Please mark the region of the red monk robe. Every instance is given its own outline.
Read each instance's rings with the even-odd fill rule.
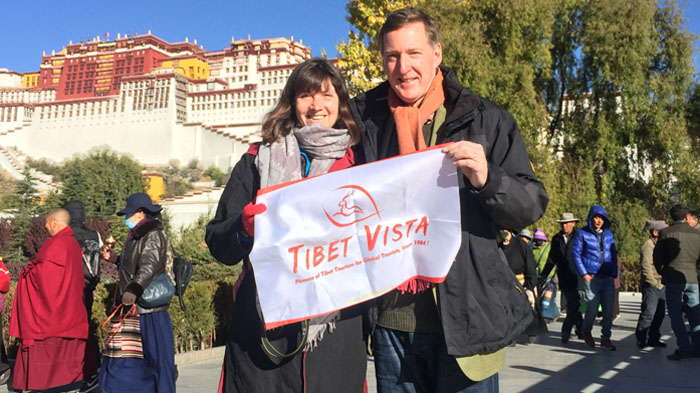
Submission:
[[[70,227],[66,227],[44,242],[37,256],[20,274],[15,293],[10,324],[10,335],[21,339],[13,375],[13,388],[41,390],[80,381],[86,377],[95,373],[96,364],[84,365],[88,328],[87,316],[83,300],[84,285],[81,250]]]

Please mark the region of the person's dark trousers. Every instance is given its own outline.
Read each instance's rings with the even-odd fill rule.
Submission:
[[[92,319],[92,307],[94,300],[94,293],[95,287],[90,286],[86,283],[84,290],[84,304],[86,308],[88,325],[89,327],[87,342],[85,353],[86,374],[90,374],[94,371],[96,371],[100,361],[100,353],[98,347],[98,340],[96,336],[97,324]],[[92,377],[92,375],[85,375],[86,378]]]
[[[378,393],[426,393],[439,392],[462,393],[498,393],[499,389],[498,378],[498,373],[479,381],[472,381],[464,374],[453,356],[448,355],[443,333],[420,333],[404,332],[377,326],[372,339]]]
[[[679,351],[686,354],[693,352],[700,354],[700,293],[698,284],[682,284],[670,283],[665,285],[666,299],[669,317],[676,338]],[[686,329],[686,325],[682,314],[685,313],[689,322],[691,334],[689,335]],[[693,339],[692,345],[691,338]]]
[[[639,316],[636,332],[637,342],[639,346],[643,346],[648,343],[658,343],[660,340],[660,328],[664,319],[666,310],[666,297],[664,289],[659,289],[645,282],[641,287],[642,297],[641,312]]]
[[[578,289],[574,288],[575,289],[562,289],[562,298],[565,299],[566,305],[566,316],[562,326],[562,336],[567,342],[573,328],[575,328],[575,332],[577,335],[581,335],[582,316],[579,311],[580,297]]]

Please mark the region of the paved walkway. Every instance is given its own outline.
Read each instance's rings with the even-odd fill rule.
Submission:
[[[677,361],[666,360],[666,355],[674,351],[675,344],[667,317],[662,330],[663,340],[669,343],[668,348],[649,348],[642,350],[637,348],[634,333],[642,295],[623,293],[620,298],[621,315],[615,322],[613,328],[613,339],[617,351],[606,351],[599,348],[592,349],[585,345],[582,340],[573,339],[565,346],[559,339],[560,320],[549,324],[550,333],[539,338],[538,343],[526,345],[524,336],[515,347],[509,348],[506,364],[499,376],[501,393],[552,393],[556,392],[611,393],[681,393],[700,392],[700,358]],[[219,353],[210,359],[179,366],[180,377],[177,382],[178,393],[217,392],[222,359]],[[376,392],[373,364],[370,360],[368,372],[369,393]],[[594,328],[594,337],[598,337],[601,331],[598,323]],[[1,386],[0,393],[7,392],[6,386]]]

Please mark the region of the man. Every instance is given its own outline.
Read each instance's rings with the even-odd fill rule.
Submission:
[[[598,205],[593,205],[589,210],[587,226],[580,230],[576,231],[572,241],[572,257],[579,275],[583,281],[584,292],[587,304],[582,327],[584,341],[591,347],[595,347],[595,343],[591,333],[593,324],[597,315],[598,306],[602,305],[603,318],[601,323],[602,331],[600,344],[601,348],[611,350],[616,349],[611,340],[611,333],[615,295],[615,287],[614,280],[618,274],[618,260],[613,235],[610,229],[610,221],[603,207]]]
[[[578,287],[578,273],[571,258],[571,252],[572,240],[576,231],[575,227],[579,220],[573,213],[565,212],[560,215],[560,220],[554,220],[560,224],[561,230],[553,236],[551,243],[551,248],[547,262],[542,272],[542,276],[548,276],[553,268],[556,268],[556,272],[562,295],[562,308],[566,308],[566,316],[562,325],[560,338],[563,343],[567,343],[570,339],[572,327],[579,339],[583,338],[581,329],[582,323],[582,317],[579,311],[580,299]]]
[[[81,381],[85,373],[95,374],[94,365],[85,365],[84,356],[88,333],[88,325],[83,299],[84,283],[80,248],[74,237],[74,233],[68,225],[70,220],[69,213],[64,209],[57,209],[47,215],[45,227],[51,237],[45,241],[34,260],[21,272],[17,285],[11,314],[10,335],[19,338],[20,342],[13,374],[13,388],[18,389],[44,390]]]
[[[355,148],[358,163],[369,162],[411,152],[426,146],[455,142],[442,149],[458,169],[461,204],[462,246],[444,282],[425,291],[414,293],[393,291],[377,300],[379,313],[373,341],[379,391],[467,391],[494,392],[498,390],[497,372],[503,364],[506,347],[529,326],[532,313],[524,293],[510,271],[495,241],[498,227],[525,228],[544,214],[548,200],[544,187],[535,177],[515,121],[505,110],[463,88],[451,70],[441,66],[442,54],[436,23],[430,16],[415,8],[406,8],[390,14],[377,37],[388,81],[352,100],[351,108],[362,134],[362,141]]]
[[[673,223],[668,227],[661,230],[653,256],[655,267],[661,273],[662,283],[665,287],[666,303],[672,328],[676,337],[678,348],[666,358],[673,360],[679,360],[694,356],[700,356],[700,297],[698,291],[698,270],[700,270],[700,232],[689,225],[690,213],[688,207],[682,204],[672,206],[670,213]],[[691,333],[689,338],[683,317],[684,311],[690,325]]]
[[[650,236],[643,244],[640,251],[641,283],[642,298],[641,311],[636,329],[637,344],[641,349],[647,346],[656,347],[666,347],[666,344],[660,341],[660,328],[665,316],[665,296],[664,287],[661,281],[661,277],[656,270],[654,266],[653,256],[655,247],[658,239],[660,230],[667,227],[666,221],[660,220],[655,221],[647,221],[644,228],[644,232],[648,232]]]

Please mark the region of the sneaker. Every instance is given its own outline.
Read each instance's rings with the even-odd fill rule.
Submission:
[[[672,354],[667,356],[667,359],[672,360],[680,360],[692,357],[693,355],[691,352],[683,351],[679,349],[676,349]]]
[[[96,374],[95,376],[90,377],[85,381],[83,386],[78,390],[78,393],[85,393],[93,391],[99,386],[99,380]]]
[[[663,348],[667,347],[667,344],[657,340],[655,341],[649,341],[646,346],[655,347]]]
[[[594,348],[595,348],[595,342],[590,332],[584,332],[583,334],[583,338],[585,342],[589,347]]]
[[[641,340],[637,340],[637,344],[638,348],[642,349],[646,347],[647,346],[647,342]]]
[[[601,348],[613,351],[617,348],[613,345],[611,340],[609,339],[601,339],[601,343],[600,344]]]

